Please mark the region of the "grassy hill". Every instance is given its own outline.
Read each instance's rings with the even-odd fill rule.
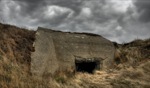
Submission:
[[[20,28],[15,26],[3,24],[0,23],[0,88],[150,88],[150,83],[149,85],[150,79],[150,39],[142,40],[135,40],[129,43],[124,44],[120,44],[114,43],[116,50],[114,62],[114,69],[110,69],[107,71],[95,71],[95,74],[81,73],[77,73],[73,76],[69,77],[62,73],[61,73],[57,76],[52,78],[50,77],[46,77],[45,79],[41,79],[34,77],[35,76],[30,73],[31,52],[34,52],[34,47],[32,47],[32,45],[35,39],[35,31],[28,30],[23,28]]]

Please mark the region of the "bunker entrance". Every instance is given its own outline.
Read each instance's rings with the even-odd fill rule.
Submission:
[[[76,71],[79,72],[83,72],[92,73],[90,74],[94,73],[94,70],[99,70],[100,68],[100,61],[96,60],[75,60]]]

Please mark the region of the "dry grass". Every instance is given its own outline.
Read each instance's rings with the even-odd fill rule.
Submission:
[[[3,56],[0,61],[0,88],[52,88],[50,87],[56,88],[55,86],[57,85],[53,84],[50,84],[50,80],[49,78],[49,82],[46,80],[38,79],[34,77],[25,71],[25,69],[28,69],[27,66],[15,63],[15,61],[10,61],[10,59],[7,59],[9,58]],[[56,81],[52,82],[55,83],[55,82]]]
[[[139,65],[141,63],[145,62],[150,59],[150,54],[149,56],[150,52],[150,39],[145,39],[147,40],[134,40],[133,42],[125,44],[123,44],[119,47],[118,47],[116,52],[115,55],[115,61],[117,65],[120,64],[124,64],[130,66],[134,66],[132,67]]]
[[[150,67],[149,69],[150,63],[150,61],[148,61],[148,62],[140,64],[140,65],[135,68],[131,67],[121,70],[119,75],[117,79],[112,79],[111,81],[114,88],[149,88],[150,86],[149,81],[150,83],[150,77],[149,72],[150,74]],[[144,68],[146,69],[143,69]]]
[[[30,56],[32,51],[34,51],[34,47],[33,49],[32,45],[35,39],[35,31],[31,31],[21,28],[20,28],[13,26],[4,24],[0,24],[0,48],[7,56],[7,58],[10,58],[14,57],[18,63],[24,64],[25,63],[30,64],[31,60]]]
[[[150,86],[149,82],[150,82],[150,50],[150,39],[143,40],[139,40],[137,39],[130,43],[119,45],[119,47],[117,47],[117,52],[116,50],[115,56],[116,68],[119,72],[120,71],[119,75],[117,79],[112,79],[111,81],[114,88],[149,88]]]

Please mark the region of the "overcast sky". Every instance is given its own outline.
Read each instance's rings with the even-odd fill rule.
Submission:
[[[37,29],[38,26],[49,28],[56,30],[68,31],[77,32],[86,32],[95,33],[101,35],[110,40],[115,41],[121,43],[128,42],[138,38],[142,39],[149,38],[150,38],[150,0],[0,0],[0,22],[16,25],[20,27],[24,27],[32,29]]]

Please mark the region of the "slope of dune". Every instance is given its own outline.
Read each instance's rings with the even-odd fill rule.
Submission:
[[[114,69],[109,69],[106,71],[97,71],[93,74],[78,72],[74,75],[69,76],[63,73],[58,74],[56,77],[50,77],[48,76],[44,78],[46,79],[41,79],[34,77],[35,76],[30,73],[31,52],[34,52],[34,47],[32,47],[32,45],[35,39],[35,31],[28,30],[23,28],[19,28],[15,26],[3,24],[0,24],[0,88],[150,88],[150,83],[149,85],[150,79],[150,39],[142,40],[135,40],[132,42],[124,44],[120,44],[114,43],[116,50],[114,61]]]

